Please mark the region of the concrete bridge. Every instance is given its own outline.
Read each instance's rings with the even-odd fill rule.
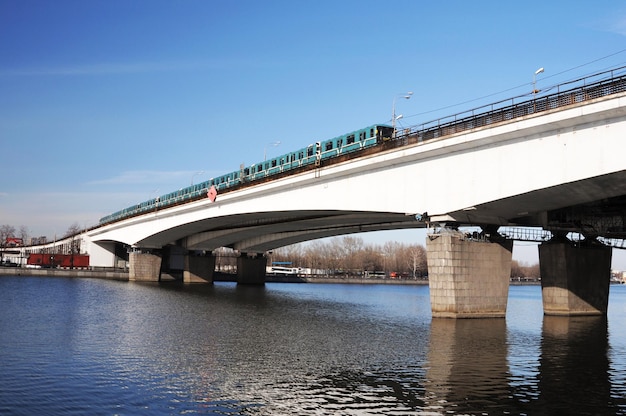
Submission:
[[[316,166],[261,183],[253,183],[225,193],[133,217],[88,230],[81,237],[83,249],[90,253],[92,266],[111,267],[128,256],[131,280],[157,281],[163,268],[183,270],[184,282],[212,281],[215,259],[211,252],[220,247],[230,247],[238,251],[238,283],[264,283],[267,250],[323,237],[368,231],[431,227],[427,248],[433,317],[501,317],[505,315],[513,242],[497,233],[500,226],[532,226],[550,230],[555,237],[539,247],[545,314],[606,314],[612,248],[599,244],[596,237],[625,238],[626,160],[621,150],[626,149],[626,78],[611,73],[596,80],[586,80],[532,100],[496,106],[398,132],[397,139],[381,144],[374,152]],[[464,225],[480,226],[483,232],[467,235],[457,230]],[[584,242],[572,242],[565,237],[571,231],[585,235]]]

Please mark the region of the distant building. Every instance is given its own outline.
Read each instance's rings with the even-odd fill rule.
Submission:
[[[39,245],[46,244],[47,242],[47,237],[45,236],[41,236],[39,237],[32,237],[31,240],[31,245]]]
[[[622,284],[626,283],[626,271],[622,271],[612,270],[611,273],[611,282],[622,283]]]

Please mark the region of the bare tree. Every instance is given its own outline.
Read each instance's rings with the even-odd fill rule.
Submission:
[[[511,265],[511,272],[510,277],[515,278],[529,278],[536,279],[540,277],[540,269],[539,264],[529,265],[522,262],[522,264],[516,260],[512,260]]]
[[[2,262],[3,261],[4,249],[5,248],[7,243],[7,239],[14,236],[15,234],[15,229],[13,226],[7,225],[1,225],[0,228],[0,262]]]
[[[64,236],[64,237],[68,237],[73,236],[79,234],[82,230],[82,229],[78,223],[76,222],[71,225],[68,228]]]
[[[313,241],[311,244],[307,245],[305,252],[305,256],[307,260],[307,267],[314,269],[328,269],[328,265],[326,261],[327,250],[325,245],[320,241]]]
[[[402,253],[404,264],[407,266],[410,273],[414,279],[423,274],[427,270],[426,251],[423,245],[411,245],[406,247],[405,247]]]
[[[29,236],[29,231],[27,226],[21,225],[19,228],[18,233],[17,235],[22,239],[22,243],[25,244]]]
[[[1,225],[0,228],[0,243],[3,248],[6,243],[7,238],[13,237],[15,234],[15,227],[8,225]]]
[[[397,257],[396,255],[400,244],[396,242],[388,241],[383,244],[381,255],[384,256],[383,270],[386,274],[391,271],[398,271]]]
[[[363,271],[363,265],[359,253],[363,251],[363,247],[364,243],[362,238],[356,237],[346,236],[342,238],[343,251],[344,259],[344,269],[353,274],[359,273]]]

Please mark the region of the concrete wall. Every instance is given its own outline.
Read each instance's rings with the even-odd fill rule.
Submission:
[[[13,267],[0,267],[0,276],[25,276],[48,277],[59,277],[82,278],[93,278],[111,280],[128,281],[128,272],[104,270],[88,270],[64,269],[54,268],[56,269]]]
[[[267,258],[262,255],[253,256],[249,256],[242,252],[242,255],[237,258],[237,284],[260,285],[265,284],[266,267],[267,263]]]
[[[602,315],[607,313],[610,276],[610,271],[612,251],[610,247],[597,245],[591,246],[581,246],[567,241],[565,242],[550,242],[539,245],[540,268],[542,283],[542,294],[544,311],[545,315]]]
[[[160,278],[161,264],[162,260],[159,255],[139,252],[133,252],[129,254],[129,281],[145,281],[158,282]]]
[[[183,283],[212,283],[215,266],[215,257],[211,255],[205,256],[186,255],[184,259]]]
[[[467,240],[460,233],[429,235],[426,241],[430,289],[431,306],[433,317],[473,318],[504,317],[506,313],[513,241],[507,241],[502,244]]]

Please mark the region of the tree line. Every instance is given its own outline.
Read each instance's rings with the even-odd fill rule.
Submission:
[[[294,267],[328,270],[337,275],[354,276],[361,276],[368,272],[382,272],[388,277],[399,277],[417,279],[426,278],[428,270],[425,246],[418,244],[406,244],[398,242],[388,241],[381,245],[373,244],[367,244],[359,237],[346,236],[333,238],[329,240],[320,240],[283,247],[275,250],[269,254],[268,264],[282,262],[290,264]],[[511,277],[519,278],[535,279],[539,277],[539,264],[529,265],[513,260],[511,267]]]
[[[367,272],[384,272],[388,277],[392,274],[409,278],[419,278],[427,275],[426,251],[424,246],[416,244],[405,244],[397,242],[387,242],[381,245],[366,244],[362,238],[350,236],[336,237],[329,240],[317,240],[306,243],[297,244],[277,249],[269,254],[269,263],[281,262],[291,263],[294,267],[327,270],[336,275],[362,276]]]
[[[28,245],[32,242],[29,241],[30,236],[28,227],[22,225],[16,228],[15,226],[5,224],[0,226],[0,247],[5,247],[6,245],[7,239],[13,238],[17,238],[21,239],[24,245]],[[69,226],[67,230],[60,238],[63,238],[71,236],[76,235],[82,231],[82,229],[78,223],[74,223]]]

